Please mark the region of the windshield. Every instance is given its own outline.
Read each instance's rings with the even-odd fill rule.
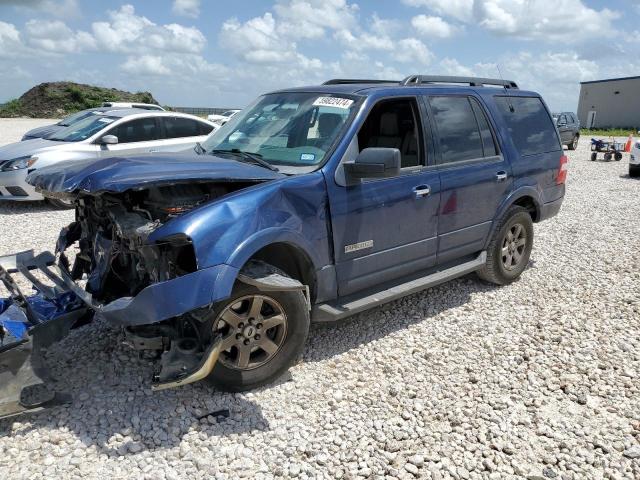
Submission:
[[[311,93],[285,93],[267,94],[260,98],[252,105],[233,116],[231,120],[207,139],[202,145],[207,152],[217,154],[232,150],[254,154],[270,164],[303,167],[315,166],[322,163],[351,114],[356,110],[356,97]]]
[[[97,112],[93,111],[81,111],[66,117],[61,120],[57,125],[64,126],[69,126],[78,121],[95,114]]]
[[[85,140],[120,118],[120,117],[105,116],[99,115],[91,115],[59,131],[48,137],[48,140],[71,142],[76,142]]]

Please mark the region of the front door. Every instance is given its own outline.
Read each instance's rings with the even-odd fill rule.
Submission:
[[[115,135],[118,139],[118,143],[111,145],[100,144],[100,157],[109,157],[125,155],[132,155],[152,152],[157,151],[158,140],[159,136],[159,128],[155,117],[145,117],[134,119],[118,124],[104,134],[107,135]]]
[[[427,102],[436,138],[437,154],[441,184],[441,201],[438,225],[438,263],[442,265],[482,250],[498,208],[513,186],[511,166],[500,153],[493,130],[480,103],[475,97],[463,95],[427,96]]]
[[[439,175],[435,170],[425,171],[425,134],[423,130],[420,111],[416,97],[405,98],[380,101],[372,108],[349,149],[354,158],[360,150],[369,147],[398,148],[402,154],[401,174],[395,178],[362,180],[359,184],[352,186],[342,186],[328,178],[329,195],[339,296],[348,295],[427,268],[436,265],[438,212],[440,198],[440,186]]]

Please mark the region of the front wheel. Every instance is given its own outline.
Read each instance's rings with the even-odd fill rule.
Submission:
[[[616,152],[615,151],[614,158],[616,161],[620,161],[621,160],[623,156],[621,152]]]
[[[222,350],[217,363],[209,378],[212,384],[221,390],[235,392],[252,389],[273,382],[290,367],[301,353],[308,334],[310,319],[305,296],[301,291],[263,292],[253,286],[238,282],[235,286],[230,298],[216,305],[210,313],[208,326],[212,333],[223,335]]]
[[[482,269],[478,271],[479,278],[498,285],[506,285],[516,280],[522,273],[528,264],[533,244],[533,224],[530,214],[525,208],[518,206],[512,206],[506,213],[493,235],[487,250],[487,260]]]
[[[592,152],[591,155],[591,161],[596,161],[597,157],[597,153],[596,152]]]

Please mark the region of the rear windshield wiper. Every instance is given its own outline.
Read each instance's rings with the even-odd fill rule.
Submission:
[[[213,154],[230,154],[238,156],[245,160],[249,160],[263,167],[275,172],[280,170],[266,161],[262,159],[260,154],[243,151],[239,149],[215,149],[208,152],[208,153]]]

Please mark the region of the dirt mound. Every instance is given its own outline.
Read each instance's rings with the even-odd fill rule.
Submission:
[[[26,92],[18,99],[12,100],[0,108],[0,115],[9,117],[24,116],[36,118],[59,118],[80,110],[97,107],[106,101],[122,101],[127,102],[158,103],[150,92],[141,92],[133,93],[116,89],[69,82],[52,82],[39,84]]]

